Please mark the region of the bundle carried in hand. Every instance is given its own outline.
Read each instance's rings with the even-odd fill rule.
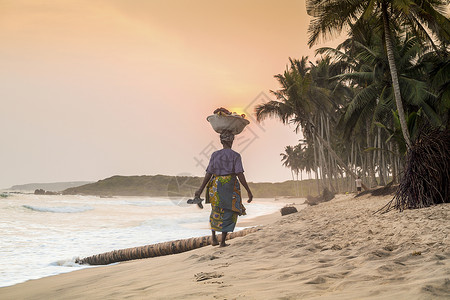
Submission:
[[[245,114],[238,114],[235,112],[231,112],[225,108],[221,107],[212,112],[214,114],[207,117],[207,121],[211,124],[213,128],[217,133],[221,133],[226,130],[230,131],[236,135],[242,132],[245,127],[251,122],[245,119]]]

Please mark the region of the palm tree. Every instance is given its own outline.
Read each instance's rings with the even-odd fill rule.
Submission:
[[[299,175],[304,168],[303,149],[298,145],[296,146],[285,146],[285,152],[280,154],[282,157],[281,161],[283,162],[283,166],[287,167],[291,169],[292,179],[295,182],[296,196],[299,196],[301,192],[301,188],[300,184],[298,180]],[[295,173],[295,178],[294,176]]]
[[[382,29],[384,34],[384,41],[391,75],[392,85],[403,134],[406,143],[410,148],[411,142],[406,123],[402,99],[401,95],[392,36],[395,31],[402,26],[407,26],[413,33],[422,38],[423,42],[428,42],[434,46],[433,37],[446,41],[450,40],[450,22],[444,15],[446,7],[446,1],[434,0],[360,0],[353,1],[338,0],[307,0],[307,13],[313,17],[308,30],[310,35],[308,44],[311,46],[317,43],[320,37],[327,37],[335,32],[340,33],[345,25],[351,25],[360,19],[368,19],[372,18],[377,21],[378,29]],[[427,29],[436,35],[429,36]]]
[[[395,110],[394,98],[392,84],[389,79],[389,68],[386,56],[377,38],[367,44],[358,43],[353,55],[356,62],[351,71],[334,77],[341,80],[351,81],[356,90],[355,95],[347,105],[341,123],[344,128],[345,135],[347,138],[356,127],[358,122],[364,121],[371,119],[370,127],[377,121],[387,125],[392,118],[391,110]],[[428,77],[422,70],[425,66],[421,61],[422,49],[416,37],[407,36],[395,40],[395,48],[400,58],[397,62],[400,86],[403,91],[407,91],[404,98],[404,105],[407,109],[407,114],[423,109],[429,123],[439,126],[442,122],[438,114],[439,109],[432,108],[437,97],[428,91],[427,84],[423,79]]]
[[[255,109],[257,120],[261,121],[268,117],[278,117],[284,124],[293,123],[296,125],[296,132],[301,129],[305,138],[310,141],[316,139],[318,143],[311,143],[320,149],[320,145],[324,146],[332,157],[337,162],[339,166],[356,179],[357,175],[354,171],[350,169],[342,159],[333,149],[330,143],[329,134],[324,137],[322,132],[317,129],[324,129],[321,123],[325,118],[329,118],[338,107],[337,102],[331,99],[329,90],[316,84],[314,79],[314,75],[306,64],[308,58],[303,56],[301,60],[290,59],[290,66],[283,74],[279,74],[275,76],[282,88],[277,91],[271,91],[277,99],[258,105]]]
[[[290,146],[286,146],[285,148],[285,152],[280,154],[282,157],[281,161],[284,163],[282,165],[288,168],[290,168],[293,182],[295,180],[294,175],[295,172],[298,172],[296,155],[294,148],[295,147]]]
[[[387,164],[393,170],[397,171],[396,163],[393,159],[399,160],[399,156],[393,157],[394,152],[406,153],[405,143],[399,121],[398,113],[392,113],[396,108],[393,92],[388,61],[383,47],[381,33],[370,30],[376,25],[373,20],[366,21],[362,19],[351,25],[349,38],[335,48],[328,47],[320,48],[315,53],[331,56],[342,69],[341,73],[333,78],[343,81],[354,89],[354,95],[346,105],[340,123],[340,127],[344,133],[344,138],[356,137],[360,134],[366,135],[367,148],[372,149],[366,152],[368,162],[372,161],[370,157],[372,151],[378,160],[378,165],[373,166],[379,170],[380,183],[383,183],[383,175],[386,164],[384,160],[387,154],[390,160]],[[450,76],[445,71],[447,53],[443,50],[437,53],[422,45],[417,37],[410,34],[403,34],[394,38],[395,49],[398,54],[397,61],[400,87],[403,95],[409,133],[414,140],[417,135],[417,127],[419,123],[427,123],[434,127],[439,127],[448,114],[449,81]],[[372,167],[368,164],[369,170],[373,182],[375,177]],[[379,126],[377,134],[371,137],[375,125]],[[391,139],[382,131],[380,127],[385,128]],[[386,145],[390,142],[397,142],[397,146]],[[429,83],[425,80],[430,77]]]
[[[448,58],[449,55],[444,46],[442,51],[431,51],[423,55],[421,62],[427,67],[424,73],[428,75],[424,77],[429,79],[428,85],[431,93],[436,95],[435,109],[439,114],[443,124],[446,128],[450,128],[450,61]]]

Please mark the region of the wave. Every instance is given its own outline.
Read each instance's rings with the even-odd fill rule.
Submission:
[[[75,262],[80,258],[78,257],[74,257],[71,259],[67,259],[59,260],[50,264],[51,266],[55,266],[72,267],[78,267],[83,266]]]
[[[68,206],[56,207],[40,207],[28,205],[23,205],[23,207],[29,209],[33,211],[43,212],[60,213],[79,213],[91,210],[95,209],[93,208],[88,206],[80,207],[72,207]]]
[[[126,204],[134,206],[146,207],[165,206],[174,206],[178,203],[167,200],[165,201],[126,201]],[[185,200],[184,202],[186,202]]]

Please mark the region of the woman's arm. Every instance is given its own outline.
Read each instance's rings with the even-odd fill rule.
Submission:
[[[202,193],[205,187],[211,178],[212,176],[212,174],[208,173],[206,173],[203,181],[201,186],[195,193],[195,197],[200,197],[200,196]]]
[[[246,190],[248,194],[249,199],[247,201],[248,203],[252,202],[253,196],[253,195],[246,181],[245,175],[241,172],[242,173],[238,173],[237,175],[240,182],[244,187]]]

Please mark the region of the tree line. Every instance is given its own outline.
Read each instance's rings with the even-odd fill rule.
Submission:
[[[327,38],[345,31],[347,39],[336,47],[323,47],[316,50],[318,58],[315,62],[304,56],[299,59],[290,58],[285,72],[274,76],[281,87],[271,92],[277,99],[258,105],[255,110],[258,121],[274,116],[286,124],[294,124],[296,132],[303,133],[298,145],[287,146],[281,155],[283,164],[290,169],[297,179],[305,172],[310,179],[314,173],[319,193],[324,188],[337,192],[353,190],[354,179],[360,175],[367,187],[398,183],[403,173],[406,154],[419,137],[422,130],[431,128],[444,131],[450,129],[450,66],[449,57],[450,23],[446,15],[448,1],[416,0],[359,0],[355,1],[337,0],[307,0],[307,12],[312,18],[308,30],[310,47],[316,45],[321,38]]]

